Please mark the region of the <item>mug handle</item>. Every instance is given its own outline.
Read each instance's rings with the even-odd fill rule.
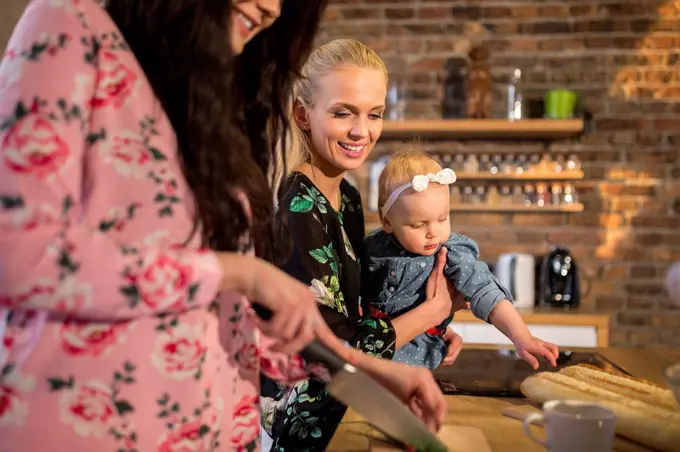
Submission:
[[[523,428],[524,432],[530,439],[539,444],[545,448],[547,448],[546,442],[538,438],[532,433],[530,428],[531,424],[544,420],[544,415],[541,413],[531,413],[523,420]]]

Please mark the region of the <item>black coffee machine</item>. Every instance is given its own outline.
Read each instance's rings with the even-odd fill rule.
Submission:
[[[538,285],[537,290],[539,306],[548,307],[576,308],[580,302],[580,283],[579,268],[575,260],[566,247],[554,247],[541,261],[537,279]]]

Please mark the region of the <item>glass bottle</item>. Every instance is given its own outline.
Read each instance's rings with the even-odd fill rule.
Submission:
[[[535,189],[534,185],[530,184],[525,184],[524,189],[524,203],[522,203],[526,206],[530,206],[535,204],[536,202]]]
[[[566,165],[566,169],[569,171],[577,171],[581,170],[581,163],[579,159],[576,154],[570,154],[567,159]]]
[[[520,85],[521,83],[522,71],[516,67],[511,76],[507,88],[507,118],[512,121],[515,120],[519,120],[524,118],[524,113],[523,98]]]
[[[532,154],[529,160],[529,172],[534,173],[539,171],[540,156],[537,154]]]
[[[551,204],[557,206],[561,205],[562,203],[562,185],[559,183],[553,183],[551,189]]]
[[[566,167],[565,159],[563,155],[560,154],[555,157],[554,164],[554,171],[559,173],[560,172],[565,171]]]
[[[548,154],[543,154],[541,157],[539,164],[539,172],[542,173],[547,173],[553,170],[553,164],[551,156]]]
[[[466,60],[462,58],[450,58],[446,63],[446,69],[447,73],[443,88],[442,111],[444,118],[465,118],[466,88],[465,84],[468,68],[468,64]]]
[[[463,204],[467,204],[471,202],[473,193],[473,190],[471,186],[465,186],[463,190],[463,197],[462,202]]]
[[[525,155],[519,155],[516,162],[516,166],[515,170],[516,174],[522,174],[526,172],[528,168],[527,159]]]
[[[501,202],[501,198],[498,189],[496,185],[490,185],[487,191],[487,203],[490,205],[499,205]]]
[[[562,204],[569,205],[578,203],[578,197],[576,192],[572,184],[565,184],[563,193],[562,198]]]
[[[521,185],[515,185],[513,188],[512,200],[512,204],[518,206],[524,205],[525,198],[523,190]]]
[[[457,205],[461,204],[461,194],[460,187],[456,186],[457,185],[452,185],[450,190],[451,196],[451,204],[453,205]]]
[[[487,154],[483,154],[480,158],[479,167],[479,171],[482,172],[488,172],[490,168],[491,164],[489,156]]]
[[[513,203],[513,199],[510,185],[504,184],[502,186],[501,184],[500,195],[500,203],[504,205],[512,205]]]
[[[492,158],[491,164],[489,170],[490,174],[496,174],[500,173],[501,169],[502,161],[502,157],[499,155],[494,155]]]
[[[453,161],[452,165],[453,165],[452,169],[455,171],[464,171],[465,156],[462,154],[456,154]]]
[[[390,75],[387,89],[386,106],[384,117],[385,119],[395,121],[402,121],[406,119],[406,115],[407,65],[405,59],[399,58],[390,62],[388,69]]]
[[[453,164],[453,160],[451,155],[447,153],[442,155],[441,154],[440,163],[443,169],[444,168],[448,168],[452,169]]]
[[[501,165],[501,172],[504,174],[509,175],[514,173],[516,168],[514,160],[514,155],[512,154],[507,154]]]
[[[470,154],[472,155],[469,155],[465,162],[464,167],[464,172],[468,174],[475,174],[479,172],[479,162],[475,154]]]
[[[475,200],[474,202],[479,204],[483,204],[487,202],[486,190],[484,186],[480,185],[475,188]]]
[[[547,184],[545,183],[536,183],[536,191],[535,202],[537,206],[541,207],[546,206],[550,204],[550,194],[548,193]]]

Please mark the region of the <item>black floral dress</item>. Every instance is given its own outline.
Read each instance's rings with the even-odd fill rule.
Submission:
[[[360,287],[360,265],[357,259],[364,234],[364,220],[359,192],[344,179],[341,184],[341,209],[336,211],[308,177],[295,172],[287,182],[286,195],[280,206],[280,215],[284,215],[294,244],[293,252],[282,269],[307,285],[315,294],[324,318],[336,335],[351,345],[375,356],[391,359],[395,349],[395,332],[389,320],[376,313],[360,315],[359,301]],[[291,388],[282,387],[272,381],[263,381],[263,424],[274,440],[272,451],[282,452],[295,451],[324,451],[346,411],[346,407],[331,397],[323,381],[311,379],[300,383]]]

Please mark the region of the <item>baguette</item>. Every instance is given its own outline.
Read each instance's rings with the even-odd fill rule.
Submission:
[[[645,445],[664,452],[678,452],[680,448],[680,412],[673,401],[671,392],[651,383],[625,376],[612,374],[589,366],[577,365],[568,367],[557,373],[541,372],[526,378],[521,385],[521,390],[524,395],[535,402],[543,403],[549,400],[566,399],[594,402],[613,410],[617,417],[616,430],[618,434]]]
[[[677,406],[675,399],[671,391],[660,387],[652,383],[626,376],[619,376],[613,375],[596,368],[577,366],[571,366],[563,369],[561,373],[575,378],[603,389],[607,389],[615,393],[629,397],[630,399],[642,401],[650,405],[675,411]]]

